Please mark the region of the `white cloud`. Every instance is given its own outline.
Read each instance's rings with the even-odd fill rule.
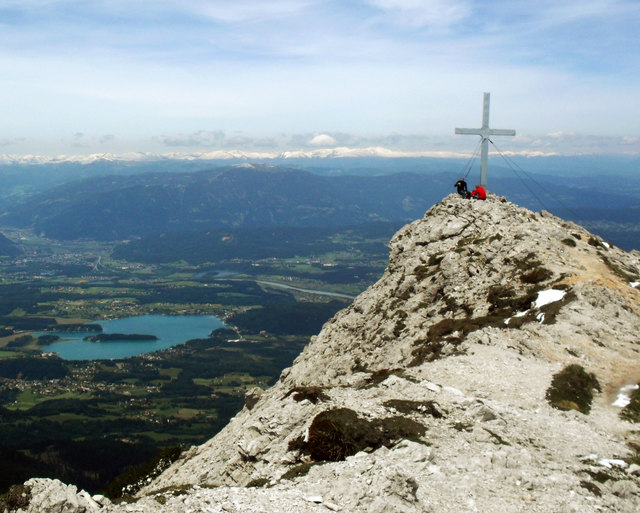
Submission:
[[[368,0],[371,5],[383,10],[397,22],[414,27],[447,28],[468,18],[471,14],[472,10],[469,2],[464,0]]]
[[[225,147],[226,135],[223,131],[219,130],[212,131],[208,130],[200,130],[191,134],[184,135],[162,136],[155,137],[156,140],[165,146],[172,147],[188,147],[192,148],[199,147]]]
[[[196,13],[221,22],[234,23],[258,20],[262,21],[293,16],[315,2],[308,0],[248,0],[212,1],[190,0],[180,5]]]
[[[327,134],[318,134],[312,138],[309,142],[310,145],[315,146],[334,146],[338,143],[335,138]]]
[[[0,72],[0,144],[28,153],[44,151],[40,141],[56,152],[72,151],[73,134],[80,132],[93,151],[157,151],[219,148],[294,149],[380,146],[415,151],[427,148],[448,151],[475,147],[472,138],[452,138],[454,126],[480,126],[482,90],[492,92],[491,127],[516,129],[518,134],[539,134],[500,143],[507,149],[557,152],[605,148],[606,141],[576,134],[607,134],[609,147],[625,153],[638,151],[640,57],[636,28],[640,20],[640,2],[633,0],[510,1],[491,4],[477,0],[367,0],[356,2],[309,0],[104,0],[8,0],[0,3],[1,59],[7,72]],[[103,133],[115,136],[111,141],[101,140]]]
[[[555,139],[566,139],[564,138],[575,136],[575,133],[571,132],[558,131],[556,132],[551,132],[546,135],[549,137]]]

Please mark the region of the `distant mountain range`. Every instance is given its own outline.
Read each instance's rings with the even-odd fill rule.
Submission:
[[[331,150],[316,150],[309,152],[264,153],[233,151],[186,154],[155,155],[143,153],[134,153],[122,155],[105,154],[54,158],[37,156],[25,156],[19,157],[0,155],[0,182],[4,185],[0,191],[0,210],[21,201],[27,196],[73,181],[109,175],[132,175],[148,173],[190,173],[223,166],[240,165],[264,165],[300,169],[321,175],[349,175],[368,176],[406,172],[421,174],[447,173],[453,176],[464,174],[470,159],[464,156],[446,156],[442,151],[439,157],[397,152],[382,148],[357,150],[343,148]],[[595,181],[605,179],[607,187],[630,187],[640,194],[640,158],[632,156],[607,156],[603,155],[569,156],[511,156],[511,162],[537,177],[570,179],[578,177],[582,184],[589,186]],[[493,156],[490,160],[490,178],[516,176],[500,157]],[[478,164],[476,160],[470,181],[476,180]],[[623,176],[623,180],[611,179]]]
[[[290,169],[251,166],[247,167],[232,167],[193,173],[152,173],[130,176],[111,176],[94,178],[62,185],[33,196],[2,215],[3,224],[32,228],[48,237],[65,240],[86,238],[98,240],[123,240],[155,233],[235,227],[253,228],[283,226],[349,226],[373,221],[410,220],[421,216],[428,207],[448,192],[451,186],[445,179],[409,174],[363,177],[350,176],[328,177]]]
[[[341,147],[302,149],[283,151],[269,151],[226,149],[184,153],[176,152],[159,154],[146,152],[104,153],[53,156],[39,155],[14,155],[0,154],[0,167],[53,165],[59,167],[79,165],[104,167],[117,166],[133,167],[150,164],[154,166],[201,163],[212,165],[222,162],[229,164],[246,162],[253,163],[259,162],[296,167],[303,163],[325,167],[335,166],[337,161],[349,167],[359,167],[364,160],[375,160],[377,168],[385,161],[397,165],[398,161],[410,162],[440,162],[446,165],[454,161],[464,162],[468,159],[464,152],[444,149],[398,150],[380,146],[362,147]],[[541,169],[552,172],[560,170],[564,174],[576,172],[589,173],[609,170],[624,174],[635,171],[640,165],[640,158],[634,155],[558,155],[532,150],[509,154],[512,159],[529,164],[533,163],[532,170]]]
[[[72,155],[53,157],[41,155],[0,155],[0,164],[41,164],[64,163],[92,164],[102,162],[155,162],[164,160],[203,161],[266,160],[313,159],[336,158],[361,158],[365,157],[384,158],[395,158],[456,157],[459,153],[452,151],[410,151],[394,150],[384,147],[376,146],[360,148],[359,147],[341,147],[321,148],[302,150],[275,151],[241,150],[228,149],[186,153],[176,153],[160,154],[141,152],[130,152],[122,154],[108,153],[100,153],[85,155]]]
[[[87,239],[100,240],[124,240],[169,233],[206,231],[233,228],[257,229],[268,227],[343,227],[379,221],[390,222],[405,222],[421,217],[428,208],[453,191],[453,182],[463,174],[454,163],[436,159],[362,159],[315,159],[307,170],[259,164],[244,163],[203,170],[191,163],[172,167],[169,162],[147,167],[122,163],[92,167],[98,176],[87,177],[89,167],[76,165],[59,169],[63,172],[43,190],[22,195],[5,202],[0,225],[31,228],[48,237],[63,240]],[[549,210],[556,214],[579,222],[625,249],[640,248],[640,179],[624,175],[616,175],[604,169],[606,162],[600,162],[602,173],[578,178],[557,174],[520,173],[515,177],[507,168],[492,167],[490,190],[528,208]],[[82,179],[71,181],[74,168]],[[20,176],[14,168],[12,176],[17,181]],[[475,178],[467,178],[471,188]],[[410,171],[393,173],[393,169]]]

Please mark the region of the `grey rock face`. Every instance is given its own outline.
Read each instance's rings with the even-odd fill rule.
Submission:
[[[536,214],[492,195],[485,201],[466,201],[453,194],[429,210],[424,217],[402,228],[391,240],[389,264],[382,278],[326,323],[276,385],[260,395],[250,394],[245,408],[211,441],[192,449],[141,492],[135,504],[102,506],[102,511],[257,511],[450,512],[473,511],[640,511],[639,475],[634,466],[627,473],[623,458],[631,455],[629,443],[639,443],[637,425],[618,419],[619,408],[611,405],[620,386],[640,381],[640,290],[631,285],[640,281],[640,252],[625,253],[579,227],[546,213]],[[552,408],[544,397],[554,374],[569,364],[577,364],[596,376],[603,392],[597,393],[589,415]],[[339,461],[317,462],[324,450],[341,455]],[[608,476],[604,485],[594,478]],[[331,426],[328,434],[321,419]]]
[[[30,489],[31,500],[27,509],[18,510],[27,513],[94,513],[102,511],[103,506],[108,506],[112,503],[102,496],[91,497],[87,492],[83,490],[79,492],[75,486],[71,485],[66,485],[58,480],[53,480],[37,478],[28,480],[24,485]]]

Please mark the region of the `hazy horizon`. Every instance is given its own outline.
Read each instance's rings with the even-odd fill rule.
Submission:
[[[640,101],[637,94],[640,71],[636,29],[640,21],[640,4],[631,0],[503,1],[487,4],[478,0],[277,0],[269,2],[254,0],[140,0],[133,3],[120,0],[6,0],[0,7],[0,23],[3,35],[0,51],[5,66],[0,78],[0,154],[48,156],[138,152],[160,154],[234,150],[279,152],[341,147],[357,148],[382,147],[401,152],[473,152],[475,138],[453,135],[455,127],[480,127],[483,91],[492,93],[491,127],[516,129],[518,136],[498,140],[504,151],[550,154],[640,154]]]

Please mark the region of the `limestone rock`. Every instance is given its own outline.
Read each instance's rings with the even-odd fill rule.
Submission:
[[[640,252],[625,253],[582,228],[546,213],[538,214],[491,195],[486,201],[468,201],[452,194],[430,209],[423,218],[403,227],[391,240],[389,264],[382,278],[327,322],[272,389],[249,394],[245,408],[213,439],[187,453],[142,491],[134,504],[102,506],[102,511],[177,512],[257,511],[278,513],[336,510],[352,512],[569,511],[639,511],[639,473],[602,466],[619,480],[597,488],[589,483],[600,461],[616,461],[631,455],[630,442],[639,443],[637,425],[618,419],[619,408],[612,405],[618,386],[639,379],[640,290],[629,285],[640,281]],[[577,364],[596,376],[602,391],[595,395],[590,414],[554,409],[545,398],[554,374],[570,364]],[[341,436],[334,436],[327,454],[341,454],[339,461],[314,462],[312,449],[324,439],[320,419],[333,418],[333,429],[346,418],[351,423]],[[292,390],[323,390],[317,401],[294,401]],[[248,483],[265,483],[266,488],[245,488]]]
[[[78,491],[76,487],[72,485],[66,485],[58,480],[53,480],[38,478],[28,480],[25,484],[31,491],[31,499],[28,507],[22,511],[26,513],[95,513],[103,511],[103,506],[108,506],[112,503],[103,497],[100,497],[100,504],[95,500],[84,490]]]
[[[259,400],[263,393],[262,389],[258,387],[253,387],[245,393],[245,405],[250,411],[254,407]]]

